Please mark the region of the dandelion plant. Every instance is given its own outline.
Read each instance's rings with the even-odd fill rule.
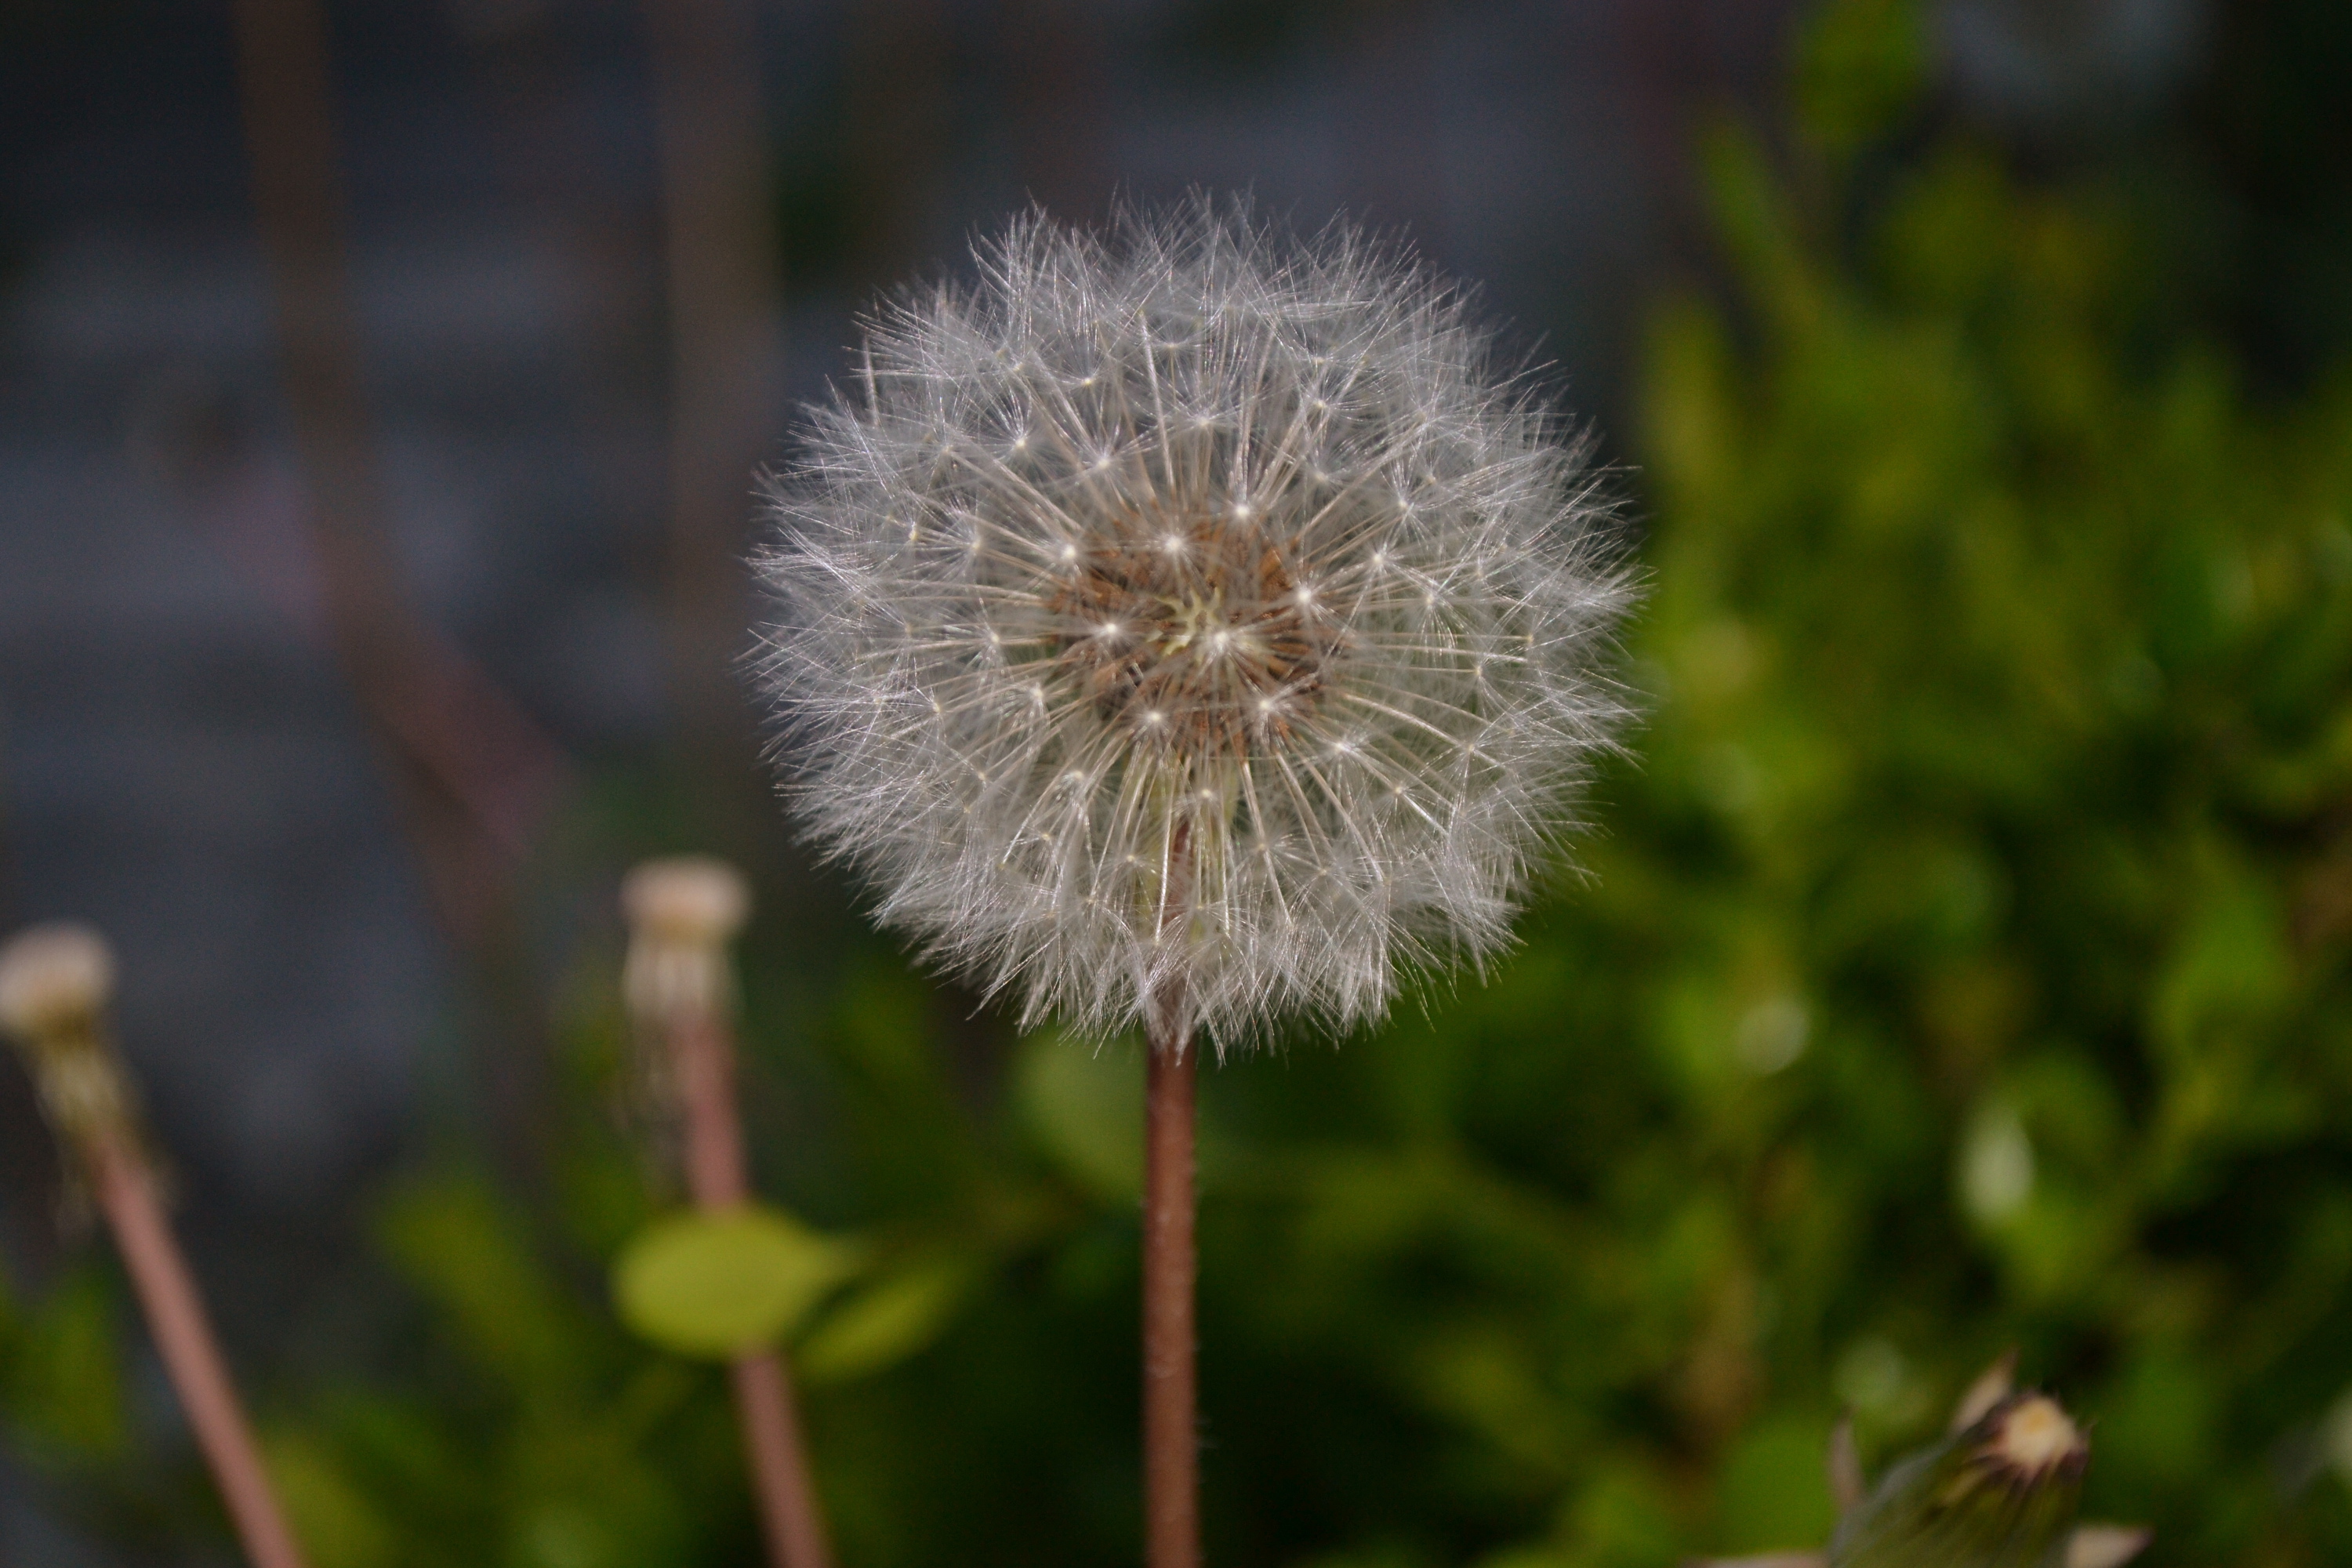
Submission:
[[[1028,216],[979,248],[976,283],[904,293],[869,319],[851,384],[814,413],[803,460],[773,485],[778,535],[760,564],[779,605],[762,670],[779,705],[791,799],[816,838],[873,882],[882,921],[1034,1022],[1051,1016],[1096,1038],[1139,1025],[1148,1038],[1144,1362],[1147,1529],[1155,1568],[1198,1561],[1192,1310],[1192,1081],[1200,1054],[1271,1042],[1282,1021],[1302,1016],[1340,1031],[1381,1016],[1405,972],[1489,959],[1624,710],[1606,655],[1632,590],[1611,505],[1581,440],[1527,379],[1503,366],[1462,290],[1344,224],[1306,241],[1205,198],[1162,214],[1125,213],[1100,234]]]
[[[23,1050],[47,1119],[110,1230],[168,1378],[216,1483],[225,1508],[252,1568],[304,1568],[305,1560],[265,1468],[197,1285],[167,1220],[134,1087],[115,1047],[108,1019],[116,973],[111,949],[99,931],[77,922],[58,921],[23,930],[0,947],[0,1032],[14,1037]]]

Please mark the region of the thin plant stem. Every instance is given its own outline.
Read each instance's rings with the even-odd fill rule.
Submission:
[[[821,1509],[812,1482],[787,1369],[779,1350],[737,1357],[730,1366],[730,1382],[770,1560],[776,1568],[831,1568],[832,1558]],[[705,1008],[674,1014],[666,1030],[683,1124],[685,1169],[690,1195],[702,1210],[724,1210],[750,1202],[751,1193],[736,1099],[733,1045],[723,1021]]]
[[[1143,1279],[1143,1437],[1148,1568],[1198,1568],[1201,1559],[1196,1396],[1195,1098],[1198,1053],[1181,1037],[1162,1037],[1156,1028],[1148,1055]]]
[[[252,1568],[304,1568],[304,1560],[278,1503],[193,1279],[162,1212],[149,1168],[122,1133],[106,1129],[86,1140],[85,1153],[97,1202],[110,1225],[163,1362],[212,1471]]]

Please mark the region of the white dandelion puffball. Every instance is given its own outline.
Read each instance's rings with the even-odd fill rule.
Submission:
[[[986,987],[1097,1036],[1141,1021],[1163,1047],[1202,1031],[1221,1047],[1262,1037],[1277,1015],[1305,1011],[1341,1029],[1381,1014],[1404,968],[1482,959],[1500,947],[1532,868],[1623,710],[1607,656],[1632,591],[1612,512],[1577,441],[1520,378],[1500,374],[1461,296],[1400,255],[1340,225],[1308,243],[1202,200],[1168,215],[1120,216],[1100,236],[1030,215],[981,250],[978,284],[902,298],[871,319],[851,390],[815,412],[803,463],[772,484],[778,538],[757,563],[777,603],[761,669],[783,716],[776,748],[796,807],[819,841],[877,884],[881,919]]]

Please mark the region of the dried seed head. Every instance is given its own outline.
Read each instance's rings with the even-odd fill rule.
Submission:
[[[139,1141],[136,1101],[108,1036],[105,1016],[113,991],[114,965],[110,946],[95,929],[75,922],[57,922],[28,928],[0,948],[0,1029],[15,1037],[24,1052],[51,1128],[71,1142],[86,1146],[100,1136]]]
[[[2040,1394],[2028,1394],[1999,1407],[1977,1454],[1987,1472],[2010,1484],[2032,1485],[2064,1467],[2080,1468],[2087,1458],[2088,1445],[2078,1427],[2055,1401]]]
[[[642,862],[624,879],[620,901],[632,932],[623,978],[625,1002],[643,1025],[658,1025],[681,1012],[719,1012],[731,1001],[731,968],[725,946],[750,916],[749,885],[736,868],[713,858],[687,856]]]
[[[621,897],[625,916],[635,930],[682,942],[724,942],[739,931],[751,911],[749,884],[735,868],[712,857],[679,856],[645,861],[633,868],[624,880]]]
[[[1951,1568],[2058,1568],[2074,1537],[2076,1507],[2089,1448],[2076,1423],[2048,1395],[2030,1391],[2003,1395],[1966,1427],[1892,1467],[1865,1500],[1844,1515],[1827,1553],[1828,1568],[1914,1568],[1922,1563],[1951,1564]]]
[[[1962,1398],[1954,1426],[1939,1442],[1893,1465],[1875,1488],[1865,1487],[1849,1419],[1832,1432],[1829,1459],[1831,1486],[1842,1520],[1828,1550],[1697,1561],[1692,1568],[2122,1568],[2153,1539],[2146,1527],[2074,1523],[2075,1496],[2087,1461],[2088,1446],[2079,1427],[2056,1401],[2042,1394],[2013,1392],[2013,1351],[1994,1363]]]
[[[61,1032],[87,1030],[103,1015],[111,994],[114,969],[110,947],[94,929],[78,922],[58,921],[28,928],[0,948],[0,1028],[30,1044]]]
[[[762,671],[779,702],[794,803],[817,837],[879,886],[881,916],[983,984],[1097,1033],[1143,1019],[1164,1039],[1203,1027],[1222,1044],[1252,1038],[1279,1013],[1307,1009],[1343,1027],[1381,1013],[1403,965],[1482,958],[1500,947],[1532,865],[1562,828],[1561,811],[1622,713],[1605,655],[1631,592],[1613,527],[1579,444],[1518,381],[1499,374],[1459,295],[1344,226],[1308,245],[1202,201],[1169,216],[1124,216],[1101,237],[1030,216],[982,251],[979,286],[904,299],[870,321],[855,391],[816,412],[803,465],[773,486],[780,536],[760,565],[780,605]]]

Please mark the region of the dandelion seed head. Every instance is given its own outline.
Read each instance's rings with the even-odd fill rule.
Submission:
[[[871,879],[883,919],[985,986],[1098,1036],[1142,1021],[1160,1037],[1247,1045],[1297,1012],[1343,1029],[1382,1014],[1404,970],[1485,959],[1501,947],[1533,868],[1560,838],[1578,786],[1623,717],[1609,650],[1632,592],[1612,514],[1576,440],[1521,378],[1500,371],[1460,291],[1345,226],[1306,243],[1203,199],[1165,215],[1124,215],[1100,235],[1030,216],[980,249],[977,285],[903,297],[867,322],[868,371],[815,415],[801,464],[772,484],[777,531],[759,565],[776,604],[761,673],[782,715],[774,749],[796,809],[817,838]],[[952,519],[961,538],[914,529],[908,517]]]

